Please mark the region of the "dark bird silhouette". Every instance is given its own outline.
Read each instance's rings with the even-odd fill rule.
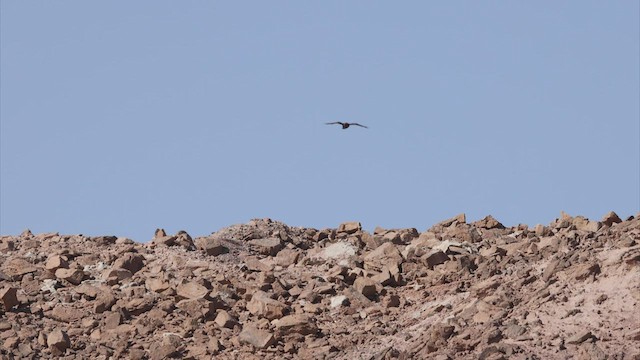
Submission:
[[[362,125],[358,123],[339,122],[338,122],[330,122],[325,124],[329,125],[334,124],[338,124],[342,126],[342,129],[346,129],[353,125],[355,126],[359,126],[365,128],[369,128],[366,126]]]

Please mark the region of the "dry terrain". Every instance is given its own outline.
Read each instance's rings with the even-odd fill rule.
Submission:
[[[463,213],[420,232],[416,228],[363,230],[359,222],[346,222],[331,230],[294,227],[268,219],[256,219],[194,239],[184,230],[172,236],[159,229],[147,244],[120,237],[22,233],[18,236],[0,236],[0,359],[254,359],[640,359],[640,216],[621,219],[613,211],[598,221],[564,214],[548,225],[506,227],[491,216],[469,223]]]

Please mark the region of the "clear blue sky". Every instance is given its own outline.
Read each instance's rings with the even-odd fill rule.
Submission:
[[[334,227],[343,221],[358,220],[370,231],[376,226],[425,228],[464,211],[471,222],[490,214],[507,225],[549,223],[562,211],[598,219],[611,209],[624,217],[638,213],[640,206],[640,4],[636,1],[453,1],[276,1],[102,1],[1,1],[0,166],[0,234],[16,234],[29,227],[33,232],[124,236],[147,242],[159,226],[172,233],[182,229],[197,237],[257,217],[269,217],[295,226]],[[368,125],[370,129],[325,126],[328,121],[351,121]]]

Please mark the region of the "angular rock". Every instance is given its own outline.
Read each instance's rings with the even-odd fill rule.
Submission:
[[[349,301],[347,297],[344,295],[337,295],[339,296],[335,296],[330,299],[330,304],[331,308],[336,308],[341,306],[345,306],[349,305]]]
[[[372,279],[360,277],[355,280],[354,285],[353,285],[357,292],[363,295],[369,299],[374,299],[377,295],[376,283]]]
[[[111,289],[104,287],[100,293],[98,294],[94,303],[94,313],[101,313],[110,310],[115,303],[116,303],[116,299],[115,295]]]
[[[372,270],[377,272],[381,272],[384,267],[392,265],[399,266],[403,262],[403,258],[396,246],[392,243],[384,243],[374,250],[368,253],[364,258],[364,268],[367,270]]]
[[[253,295],[251,299],[247,304],[246,308],[251,314],[272,320],[283,317],[288,310],[288,306],[285,304],[271,298],[270,298],[268,294],[262,291],[258,290]]]
[[[432,269],[433,267],[437,265],[442,264],[449,260],[449,258],[443,251],[439,250],[433,250],[423,256],[424,262],[428,267]]]
[[[13,287],[5,287],[0,290],[0,299],[2,303],[4,311],[7,312],[11,310],[11,309],[16,306],[20,304],[17,298],[17,292],[18,288]]]
[[[51,255],[47,260],[45,264],[45,268],[50,271],[53,272],[60,268],[68,268],[69,266],[68,261],[63,257],[59,255]]]
[[[236,319],[231,316],[228,312],[224,310],[220,310],[217,315],[214,321],[219,327],[224,328],[229,328],[231,329],[238,323]]]
[[[245,325],[238,338],[241,343],[246,343],[251,345],[258,349],[264,349],[274,344],[275,344],[275,338],[273,334],[268,331],[259,329],[253,325],[249,324],[250,325]]]
[[[80,269],[72,269],[58,268],[55,272],[56,278],[64,280],[70,283],[75,285],[79,285],[83,280],[85,276],[84,272]]]
[[[13,258],[2,264],[2,268],[4,272],[7,276],[13,277],[20,281],[23,275],[35,272],[39,269],[29,262],[23,259],[19,258]]]
[[[135,253],[126,253],[118,258],[113,264],[113,268],[120,268],[129,270],[133,274],[139,271],[144,267],[145,259],[143,255]]]
[[[569,344],[579,344],[593,337],[593,335],[591,331],[587,330],[582,330],[571,337],[565,341]]]
[[[294,333],[304,335],[308,335],[317,333],[318,329],[316,325],[312,320],[310,316],[306,314],[296,314],[292,315],[288,315],[281,318],[273,321],[274,326],[281,334],[286,335]]]
[[[287,267],[294,264],[298,261],[301,252],[291,249],[287,249],[285,248],[277,253],[275,260],[277,265],[284,267]]]
[[[179,301],[176,305],[176,307],[184,312],[190,316],[190,317],[198,319],[203,318],[211,318],[215,314],[216,308],[216,303],[210,301],[202,298],[197,298],[193,299],[186,299]]]
[[[283,246],[282,241],[278,238],[265,238],[261,239],[257,239],[249,241],[250,246],[255,249],[259,252],[264,255],[274,256],[281,250]]]
[[[603,216],[601,222],[607,226],[611,227],[612,225],[617,223],[621,223],[622,221],[616,213],[612,211],[610,211],[610,212]]]
[[[65,353],[67,349],[71,346],[71,342],[66,332],[60,329],[56,329],[48,334],[47,339],[47,343],[53,355],[59,356]]]
[[[198,283],[194,282],[189,282],[184,284],[179,285],[176,290],[177,296],[186,299],[200,299],[204,298],[209,294],[210,290]]]
[[[359,222],[344,222],[346,223],[341,223],[338,228],[338,232],[344,232],[342,233],[352,234],[358,232],[362,230],[361,223]]]
[[[487,216],[481,220],[474,223],[472,224],[476,226],[476,227],[488,229],[504,229],[505,227],[498,221],[490,215],[489,215]]]
[[[229,252],[229,249],[220,242],[219,240],[207,237],[205,238],[196,238],[196,244],[197,248],[203,251],[208,255],[213,256],[218,256]]]

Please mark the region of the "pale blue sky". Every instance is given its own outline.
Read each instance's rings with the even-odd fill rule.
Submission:
[[[257,217],[270,217],[294,226],[333,227],[344,221],[359,220],[370,231],[376,226],[429,228],[435,222],[465,211],[470,222],[491,214],[507,225],[549,223],[562,211],[598,219],[610,209],[625,217],[636,214],[640,207],[640,9],[637,1],[312,1],[153,1],[1,1],[0,152],[0,234],[16,234],[28,227],[33,231],[125,236],[147,242],[159,226],[172,233],[182,229],[197,237]],[[371,127],[343,129],[323,124],[330,121],[356,121]]]

